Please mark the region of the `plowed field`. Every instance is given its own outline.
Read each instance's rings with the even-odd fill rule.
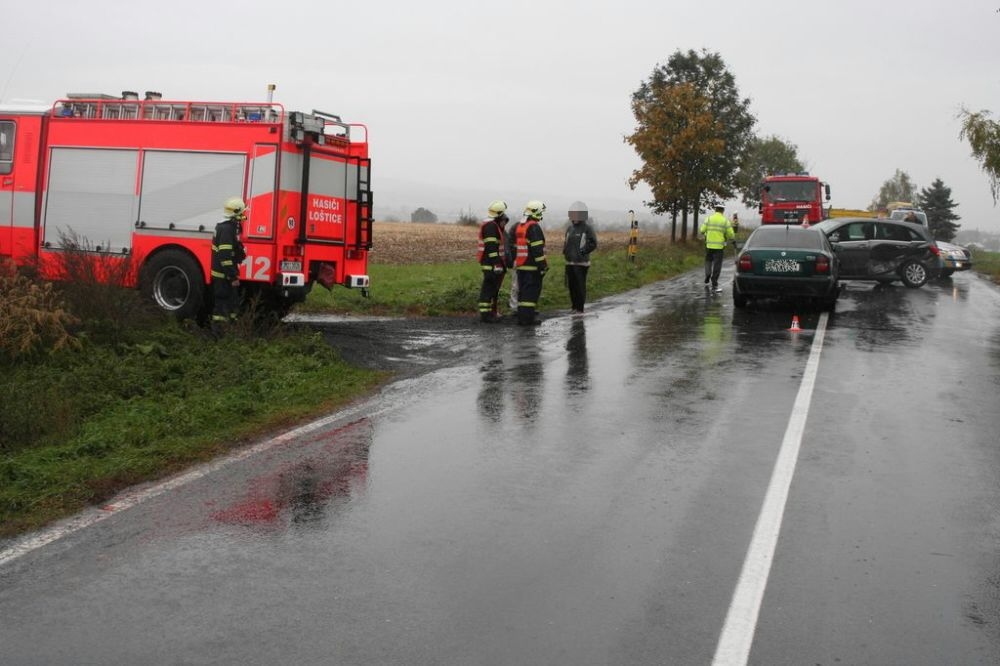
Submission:
[[[399,222],[375,222],[373,229],[373,247],[370,257],[371,263],[384,264],[443,263],[474,260],[477,250],[478,226]],[[602,231],[598,229],[598,240],[600,248],[620,247],[624,248],[628,245],[629,231],[625,230]],[[562,250],[562,234],[560,230],[548,229],[546,233],[550,252]],[[640,244],[666,242],[666,236],[658,232],[640,231]]]

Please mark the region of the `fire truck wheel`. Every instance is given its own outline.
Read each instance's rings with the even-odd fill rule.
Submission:
[[[155,255],[145,264],[141,286],[144,296],[152,298],[160,308],[182,319],[196,317],[201,310],[205,297],[204,281],[200,267],[196,260],[186,252],[178,250],[166,250]]]

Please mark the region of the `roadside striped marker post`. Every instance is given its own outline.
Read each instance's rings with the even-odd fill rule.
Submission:
[[[628,212],[630,224],[630,232],[627,251],[628,262],[635,263],[637,251],[638,233],[638,222],[636,219],[634,211],[630,209]]]

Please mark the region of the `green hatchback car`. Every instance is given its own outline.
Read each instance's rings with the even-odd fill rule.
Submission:
[[[825,310],[833,311],[840,291],[837,260],[830,242],[824,234],[814,228],[789,225],[763,225],[754,230],[740,249],[736,257],[736,271],[733,283],[733,299],[735,307],[742,308],[759,299],[777,299],[785,301],[807,301]]]

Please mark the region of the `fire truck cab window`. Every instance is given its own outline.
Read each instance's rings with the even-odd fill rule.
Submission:
[[[0,121],[0,173],[5,174],[11,173],[13,165],[14,145],[14,123],[9,121]]]
[[[815,199],[815,194],[814,185],[809,182],[803,182],[791,181],[789,182],[779,182],[771,183],[766,189],[769,195],[769,199],[773,201],[811,201]]]

